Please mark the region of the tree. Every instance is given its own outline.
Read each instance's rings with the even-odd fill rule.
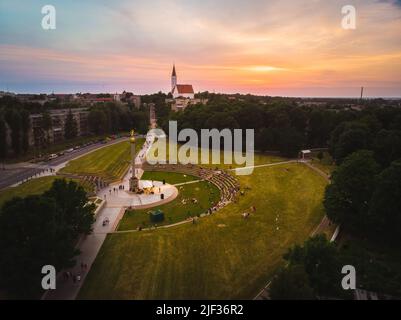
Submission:
[[[307,117],[306,113],[303,109],[294,107],[289,113],[289,114],[291,122],[291,126],[295,128],[298,132],[304,132],[306,131],[307,123]]]
[[[312,111],[309,116],[308,135],[308,144],[312,146],[321,147],[327,145],[327,141],[329,140],[330,136],[330,132],[332,131],[334,122],[335,113],[331,111],[322,110],[318,109]]]
[[[324,206],[328,217],[334,222],[343,224],[343,227],[361,231],[369,227],[369,224],[367,212],[369,207],[369,202],[375,187],[376,179],[376,175],[379,171],[379,167],[375,159],[372,151],[362,150],[349,155],[344,161],[334,172],[332,176],[332,183],[326,187],[324,202]]]
[[[30,123],[29,112],[25,110],[22,110],[21,113],[21,121],[22,135],[21,144],[22,150],[25,154],[28,151],[29,147],[29,135]]]
[[[246,129],[250,128],[259,129],[263,124],[263,113],[261,109],[257,106],[251,105],[246,105],[237,112],[236,111],[235,117],[236,121],[239,125],[241,129]]]
[[[378,162],[384,167],[386,167],[390,165],[392,161],[401,158],[401,130],[383,130],[385,129],[379,131],[375,138],[373,145],[373,149],[375,153],[375,156]]]
[[[4,161],[7,155],[7,132],[6,123],[2,115],[0,115],[0,161]]]
[[[128,132],[129,128],[130,129],[134,128],[137,132],[142,133],[146,133],[148,129],[148,119],[149,117],[147,113],[142,111],[137,111],[135,110],[131,112],[131,119],[129,126],[126,127]]]
[[[394,239],[401,245],[401,234],[400,236],[401,225],[401,160],[399,160],[394,162],[379,175],[377,186],[373,194],[369,210],[370,219],[372,224],[380,235],[384,235],[390,239]]]
[[[50,112],[43,112],[42,115],[42,122],[41,126],[45,133],[45,142],[47,146],[50,142],[49,135],[49,131],[51,130],[52,126],[52,119],[49,113]]]
[[[52,199],[36,195],[25,198],[16,198],[4,204],[0,217],[0,256],[0,278],[2,288],[6,289],[10,296],[16,298],[34,298],[40,291],[41,268],[45,265],[52,265],[59,269],[66,266],[72,266],[72,258],[75,254],[74,243],[70,241],[65,224],[58,219],[56,202]]]
[[[353,152],[359,150],[368,148],[369,137],[367,131],[361,128],[354,128],[350,129],[344,131],[340,136],[337,144],[335,150],[334,157],[338,163],[341,163],[344,158]]]
[[[293,157],[297,156],[297,155],[303,146],[304,144],[304,138],[302,134],[298,132],[295,128],[289,127],[288,128],[284,128],[278,132],[279,142],[278,144],[279,150],[283,155],[289,157]]]
[[[324,235],[317,235],[307,240],[302,247],[298,245],[296,245],[287,252],[284,257],[289,263],[290,267],[301,265],[308,276],[310,286],[317,295],[328,297],[338,297],[343,296],[344,293],[341,287],[341,269],[342,265],[339,253],[335,244],[328,241]]]
[[[72,113],[71,109],[70,109],[65,121],[64,130],[65,139],[69,140],[74,138],[77,137],[77,124]]]
[[[53,182],[52,186],[48,191],[44,193],[44,196],[52,198],[56,200],[58,210],[62,218],[70,228],[72,233],[73,238],[74,238],[81,234],[90,234],[92,230],[92,225],[94,221],[93,212],[94,207],[90,205],[87,205],[88,199],[85,190],[79,184],[74,181],[67,181],[64,179],[58,179]]]
[[[95,133],[97,135],[103,134],[107,132],[108,127],[107,118],[105,112],[98,109],[92,109],[89,114],[88,117],[88,124],[91,132]]]
[[[11,145],[15,155],[17,156],[20,155],[21,151],[21,120],[20,113],[15,109],[8,109],[5,115],[7,123],[9,126],[11,130]]]
[[[213,129],[215,128],[219,130],[222,130],[226,128],[233,129],[239,128],[240,127],[238,123],[234,118],[234,117],[228,114],[221,112],[216,112],[216,113],[210,116],[205,125],[206,128]]]
[[[255,143],[256,149],[260,150],[261,151],[271,151],[276,150],[278,149],[277,142],[278,138],[277,137],[279,133],[278,133],[276,129],[270,128],[261,128],[257,133],[255,139]]]
[[[40,280],[42,276],[41,269],[44,265],[52,265],[58,270],[67,267],[72,267],[75,263],[73,259],[79,252],[75,248],[77,237],[81,234],[87,234],[91,232],[91,226],[94,220],[93,214],[95,205],[88,205],[85,191],[75,181],[55,180],[50,190],[42,195],[29,196],[25,198],[15,198],[5,203],[1,209],[0,214],[0,285],[13,298],[35,298],[41,293]]]
[[[310,286],[308,276],[304,269],[303,265],[295,265],[281,270],[278,274],[272,281],[269,290],[269,295],[272,300],[309,300],[316,299],[314,295],[313,290]]]

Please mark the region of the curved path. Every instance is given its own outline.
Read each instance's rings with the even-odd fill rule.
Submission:
[[[76,298],[88,272],[96,257],[108,233],[114,233],[119,221],[122,217],[128,202],[125,200],[120,203],[117,200],[125,197],[118,197],[117,194],[125,191],[119,189],[119,191],[112,191],[113,185],[100,191],[98,195],[103,199],[106,194],[106,205],[99,213],[96,221],[94,225],[92,234],[81,238],[77,246],[82,253],[75,258],[77,262],[76,266],[68,270],[71,274],[80,276],[80,281],[74,283],[71,278],[67,280],[63,279],[62,272],[58,273],[56,290],[46,291],[41,299],[58,299],[67,300]],[[142,164],[146,154],[153,142],[154,137],[149,136],[147,141],[143,146],[136,159],[135,164]],[[254,168],[272,166],[293,162],[297,160],[291,160],[282,162],[255,166]],[[157,227],[160,228],[168,228],[193,221],[191,220],[185,220],[174,224]],[[170,201],[176,197],[179,192],[173,191],[170,197],[164,200]],[[108,225],[103,226],[102,221],[107,218],[110,221]],[[68,161],[58,164],[57,169],[63,167]],[[126,184],[129,172],[120,184]],[[145,206],[150,204],[139,203],[137,201],[135,206]],[[135,232],[133,229],[126,231],[120,231],[117,233],[128,232]],[[81,263],[86,264],[87,268],[81,268]],[[131,197],[129,202],[133,204]],[[141,175],[143,171],[138,173]],[[117,190],[119,184],[117,183]]]

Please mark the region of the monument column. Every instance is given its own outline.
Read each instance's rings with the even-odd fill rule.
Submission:
[[[135,164],[136,152],[136,143],[134,135],[134,130],[131,130],[130,144],[131,146],[131,165],[132,175],[129,181],[129,191],[134,192],[136,192],[135,193],[139,191],[139,181],[137,177],[136,176]]]

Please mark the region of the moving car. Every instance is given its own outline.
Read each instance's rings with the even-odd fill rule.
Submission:
[[[58,157],[58,155],[56,154],[50,154],[48,157],[48,161],[49,161]]]

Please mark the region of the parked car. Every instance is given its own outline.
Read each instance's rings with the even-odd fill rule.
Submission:
[[[72,152],[74,149],[72,148],[67,149],[65,152],[68,153]]]

